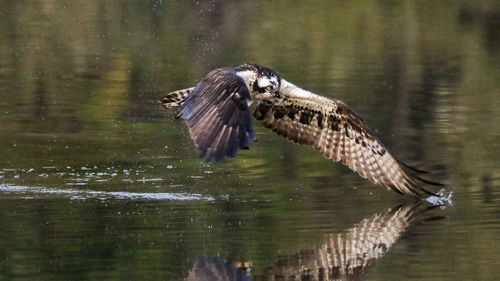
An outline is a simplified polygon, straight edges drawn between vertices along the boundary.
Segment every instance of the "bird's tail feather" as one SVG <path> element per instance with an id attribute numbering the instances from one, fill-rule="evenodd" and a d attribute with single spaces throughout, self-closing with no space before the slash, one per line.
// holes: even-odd
<path id="1" fill-rule="evenodd" d="M 195 87 L 190 87 L 192 88 L 188 88 L 175 91 L 167 94 L 167 95 L 158 101 L 163 109 L 168 109 L 174 106 L 178 106 L 182 104 L 182 103 L 189 94 L 194 88 Z"/>

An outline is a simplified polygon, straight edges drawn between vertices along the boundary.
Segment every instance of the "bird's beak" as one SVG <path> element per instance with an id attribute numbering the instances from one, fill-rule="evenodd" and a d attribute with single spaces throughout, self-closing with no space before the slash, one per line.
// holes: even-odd
<path id="1" fill-rule="evenodd" d="M 276 90 L 273 94 L 274 97 L 279 98 L 280 96 L 280 90 Z"/>

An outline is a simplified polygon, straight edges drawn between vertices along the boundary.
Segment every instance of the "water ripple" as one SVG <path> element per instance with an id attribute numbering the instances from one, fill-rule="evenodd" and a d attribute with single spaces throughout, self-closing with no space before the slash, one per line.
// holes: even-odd
<path id="1" fill-rule="evenodd" d="M 177 201 L 194 200 L 202 200 L 211 201 L 215 199 L 210 196 L 204 196 L 200 194 L 178 193 L 150 193 L 115 191 L 111 192 L 105 191 L 81 190 L 73 189 L 63 189 L 40 187 L 21 186 L 17 185 L 0 184 L 0 192 L 12 194 L 18 194 L 27 199 L 33 199 L 37 195 L 61 195 L 68 196 L 72 200 L 101 199 L 101 200 L 114 199 L 134 199 L 157 200 L 173 200 Z"/>

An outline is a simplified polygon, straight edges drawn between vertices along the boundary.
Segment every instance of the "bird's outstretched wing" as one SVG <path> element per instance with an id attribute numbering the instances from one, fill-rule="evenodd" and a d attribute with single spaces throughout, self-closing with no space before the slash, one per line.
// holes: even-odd
<path id="1" fill-rule="evenodd" d="M 212 160 L 221 161 L 225 157 L 234 157 L 238 149 L 243 149 L 247 148 L 249 142 L 255 141 L 255 136 L 251 122 L 251 114 L 248 108 L 247 100 L 251 98 L 248 88 L 242 78 L 236 75 L 233 69 L 222 68 L 212 71 L 205 76 L 190 93 L 182 105 L 180 115 L 189 129 L 190 134 L 200 152 L 200 157 L 208 161 Z"/>
<path id="2" fill-rule="evenodd" d="M 405 172 L 399 162 L 389 153 L 357 114 L 341 101 L 321 96 L 302 89 L 284 80 L 281 87 L 281 97 L 275 101 L 261 101 L 254 113 L 255 118 L 262 121 L 264 126 L 296 143 L 311 146 L 320 151 L 326 158 L 342 162 L 361 176 L 394 191 L 420 197 L 425 193 L 433 194 L 423 188 L 419 178 L 411 176 Z"/>

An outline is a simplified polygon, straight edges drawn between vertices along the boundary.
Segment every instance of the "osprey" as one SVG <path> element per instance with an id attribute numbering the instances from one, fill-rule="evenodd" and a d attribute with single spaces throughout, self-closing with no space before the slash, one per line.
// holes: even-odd
<path id="1" fill-rule="evenodd" d="M 363 177 L 374 183 L 402 194 L 407 194 L 421 198 L 425 193 L 436 195 L 422 187 L 423 184 L 442 185 L 420 178 L 414 174 L 422 171 L 412 168 L 394 158 L 359 116 L 342 101 L 322 96 L 298 87 L 282 78 L 277 72 L 267 67 L 255 64 L 243 64 L 234 68 L 222 68 L 211 71 L 194 87 L 171 92 L 159 101 L 164 109 L 180 105 L 181 109 L 177 117 L 181 117 L 188 127 L 191 136 L 200 153 L 200 157 L 208 161 L 221 161 L 226 157 L 235 157 L 238 149 L 248 149 L 249 143 L 257 140 L 251 122 L 252 117 L 249 107 L 253 100 L 258 102 L 253 114 L 254 118 L 262 122 L 264 126 L 296 143 L 313 147 L 329 159 L 340 161 Z"/>

